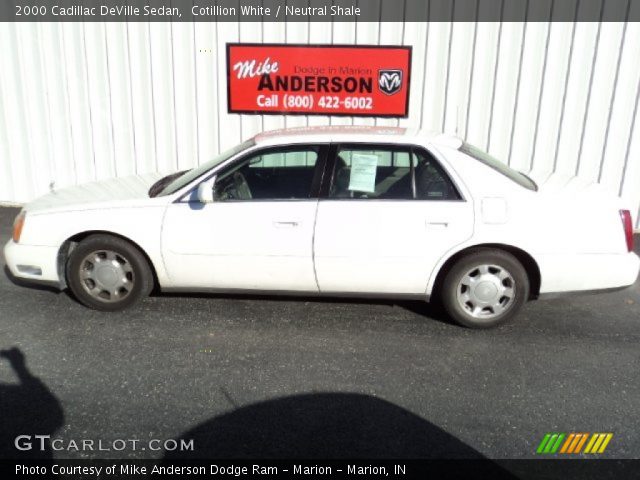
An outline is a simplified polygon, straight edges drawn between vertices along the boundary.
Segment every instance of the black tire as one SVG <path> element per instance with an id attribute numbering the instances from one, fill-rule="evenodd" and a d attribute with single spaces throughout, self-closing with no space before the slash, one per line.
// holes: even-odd
<path id="1" fill-rule="evenodd" d="M 455 322 L 466 327 L 479 329 L 492 327 L 512 319 L 519 311 L 529 296 L 529 282 L 527 274 L 521 263 L 511 254 L 502 250 L 487 248 L 478 248 L 471 251 L 455 263 L 445 276 L 442 285 L 440 299 L 446 312 Z M 481 269 L 483 267 L 485 277 L 492 280 L 482 281 L 483 295 L 477 294 L 480 283 L 468 287 L 465 283 L 470 283 L 468 279 L 476 278 L 480 281 Z M 498 286 L 493 290 L 495 282 L 498 282 L 509 296 L 502 296 Z M 492 301 L 495 306 L 487 304 Z M 507 274 L 508 278 L 500 279 Z M 471 310 L 476 310 L 475 316 Z M 486 299 L 487 306 L 483 303 Z"/>
<path id="2" fill-rule="evenodd" d="M 133 306 L 148 295 L 153 288 L 154 282 L 151 268 L 147 260 L 140 250 L 130 243 L 118 237 L 102 234 L 90 235 L 80 242 L 72 251 L 66 263 L 66 273 L 67 283 L 74 297 L 82 304 L 92 309 L 111 312 L 123 310 Z M 97 274 L 89 273 L 95 276 L 95 280 L 82 277 L 88 273 L 103 270 L 102 278 Z M 101 278 L 109 281 L 113 280 L 113 284 L 109 284 L 100 292 L 102 286 L 99 282 Z M 105 261 L 105 267 L 96 268 L 95 265 L 99 265 L 99 261 Z M 87 259 L 90 255 L 96 262 Z M 110 288 L 114 288 L 113 292 L 108 292 Z M 118 287 L 120 283 L 124 284 Z"/>

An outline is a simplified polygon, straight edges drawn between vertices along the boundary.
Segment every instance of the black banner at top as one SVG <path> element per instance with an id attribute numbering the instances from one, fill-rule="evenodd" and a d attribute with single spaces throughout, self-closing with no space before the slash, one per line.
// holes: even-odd
<path id="1" fill-rule="evenodd" d="M 506 21 L 517 22 L 556 22 L 607 22 L 640 21 L 640 0 L 1 0 L 0 5 L 0 22 L 34 22 L 124 21 L 139 22 L 158 21 L 187 22 L 357 22 L 474 22 Z"/>

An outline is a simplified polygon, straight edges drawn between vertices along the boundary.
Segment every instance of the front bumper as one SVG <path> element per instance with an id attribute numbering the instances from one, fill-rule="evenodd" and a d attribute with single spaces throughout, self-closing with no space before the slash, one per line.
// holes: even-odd
<path id="1" fill-rule="evenodd" d="M 14 277 L 35 283 L 39 283 L 56 286 L 62 290 L 62 283 L 58 269 L 58 258 L 59 248 L 50 246 L 38 246 L 18 244 L 11 240 L 4 246 L 4 255 L 7 266 Z"/>

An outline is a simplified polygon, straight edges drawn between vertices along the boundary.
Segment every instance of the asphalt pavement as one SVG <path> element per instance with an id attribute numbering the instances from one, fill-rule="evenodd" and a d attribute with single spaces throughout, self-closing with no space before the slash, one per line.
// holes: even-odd
<path id="1" fill-rule="evenodd" d="M 51 435 L 62 449 L 48 452 L 56 458 L 160 458 L 166 452 L 147 449 L 149 439 L 194 439 L 195 456 L 376 457 L 486 456 L 492 458 L 531 458 L 546 432 L 613 432 L 613 437 L 603 458 L 640 458 L 640 352 L 640 285 L 615 293 L 530 302 L 515 321 L 489 331 L 468 330 L 446 322 L 437 311 L 418 302 L 407 302 L 223 296 L 156 295 L 145 300 L 139 307 L 122 313 L 101 313 L 84 308 L 65 293 L 16 285 L 0 271 L 0 346 L 6 358 L 0 358 L 0 423 L 6 444 L 16 432 L 34 431 Z M 140 449 L 75 451 L 71 443 L 85 440 L 101 441 L 104 449 L 117 440 L 141 440 Z M 0 243 L 6 244 L 17 209 L 0 208 Z"/>

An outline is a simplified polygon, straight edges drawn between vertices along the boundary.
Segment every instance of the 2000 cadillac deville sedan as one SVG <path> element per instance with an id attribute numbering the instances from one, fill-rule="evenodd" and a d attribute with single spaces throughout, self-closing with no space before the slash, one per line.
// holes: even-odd
<path id="1" fill-rule="evenodd" d="M 539 191 L 534 181 L 457 138 L 397 128 L 354 127 L 293 129 L 262 134 L 191 170 L 166 176 L 124 178 L 69 188 L 46 195 L 27 205 L 15 220 L 13 238 L 5 247 L 5 257 L 12 274 L 23 279 L 50 282 L 69 290 L 86 306 L 105 311 L 120 310 L 135 304 L 156 286 L 161 290 L 260 291 L 332 295 L 438 298 L 453 319 L 468 327 L 490 327 L 513 317 L 525 301 L 549 294 L 629 287 L 638 275 L 640 260 L 632 251 L 631 214 L 619 206 L 619 200 L 589 189 L 566 191 Z"/>

